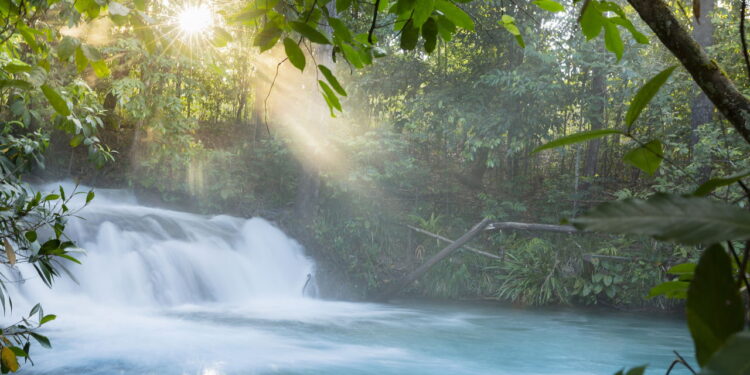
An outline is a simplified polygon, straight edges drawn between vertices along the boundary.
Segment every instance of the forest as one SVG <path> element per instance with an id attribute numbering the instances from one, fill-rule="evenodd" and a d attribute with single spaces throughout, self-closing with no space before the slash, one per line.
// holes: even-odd
<path id="1" fill-rule="evenodd" d="M 647 368 L 695 374 L 750 374 L 750 55 L 745 34 L 750 11 L 745 0 L 73 0 L 0 0 L 0 247 L 0 299 L 5 313 L 0 334 L 1 372 L 104 374 L 406 373 L 600 373 L 642 374 Z M 200 326 L 202 319 L 240 325 L 270 318 L 260 328 L 312 330 L 319 341 L 319 328 L 289 311 L 308 308 L 333 320 L 345 310 L 354 315 L 352 326 L 383 325 L 393 336 L 409 336 L 383 322 L 414 318 L 407 311 L 427 309 L 428 333 L 442 314 L 464 305 L 476 315 L 495 314 L 490 306 L 536 314 L 613 314 L 619 319 L 647 320 L 673 328 L 664 357 L 623 356 L 599 368 L 562 368 L 555 353 L 517 368 L 488 360 L 475 370 L 473 353 L 464 353 L 454 366 L 389 364 L 388 360 L 361 359 L 358 366 L 338 363 L 349 352 L 333 353 L 329 362 L 302 355 L 293 364 L 259 355 L 256 363 L 235 362 L 237 349 L 259 349 L 228 338 L 222 327 Z M 138 343 L 149 340 L 125 331 L 94 332 L 108 314 L 160 337 L 136 350 L 122 343 L 106 351 L 93 344 L 121 334 Z M 189 328 L 216 335 L 186 339 L 232 349 L 193 353 L 148 346 L 175 345 Z M 284 305 L 244 303 L 287 293 L 297 299 Z M 150 311 L 136 321 L 125 316 L 137 305 Z M 505 333 L 494 325 L 478 349 Z M 182 366 L 183 355 L 217 363 Z M 631 345 L 646 353 L 656 349 L 644 338 Z M 356 331 L 355 345 L 365 345 L 372 333 Z M 353 305 L 313 305 L 307 300 L 344 301 Z M 368 351 L 397 345 L 378 341 Z M 164 355 L 174 362 L 140 359 Z M 434 337 L 436 347 L 453 343 Z M 59 335 L 64 349 L 51 348 Z M 98 307 L 116 301 L 109 313 Z"/>

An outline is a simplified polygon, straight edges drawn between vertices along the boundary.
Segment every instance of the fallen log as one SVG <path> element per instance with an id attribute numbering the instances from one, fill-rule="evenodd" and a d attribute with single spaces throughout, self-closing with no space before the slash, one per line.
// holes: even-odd
<path id="1" fill-rule="evenodd" d="M 541 231 L 564 233 L 582 233 L 575 228 L 575 227 L 567 225 L 561 225 L 539 224 L 531 223 L 509 222 L 495 222 L 488 225 L 485 230 L 501 230 L 505 229 L 514 230 Z"/>
<path id="2" fill-rule="evenodd" d="M 405 225 L 409 228 L 415 231 L 429 236 L 440 240 L 446 242 L 450 244 L 455 242 L 455 241 L 434 233 L 430 232 L 426 230 L 409 225 Z M 480 250 L 465 245 L 461 248 L 475 253 L 481 255 L 500 260 L 504 259 L 500 256 Z"/>
<path id="3" fill-rule="evenodd" d="M 490 219 L 485 218 L 478 223 L 462 236 L 422 264 L 422 265 L 397 282 L 386 288 L 384 292 L 380 293 L 375 299 L 379 301 L 386 301 L 399 292 L 402 291 L 437 263 L 449 255 L 482 232 L 490 223 Z"/>

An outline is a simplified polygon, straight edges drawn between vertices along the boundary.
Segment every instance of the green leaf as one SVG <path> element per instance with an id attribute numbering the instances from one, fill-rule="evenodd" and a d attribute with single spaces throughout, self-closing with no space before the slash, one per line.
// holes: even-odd
<path id="1" fill-rule="evenodd" d="M 29 332 L 29 335 L 35 339 L 39 344 L 46 348 L 51 348 L 51 344 L 48 338 L 44 336 L 37 333 L 31 332 Z"/>
<path id="2" fill-rule="evenodd" d="M 411 50 L 415 49 L 418 41 L 419 35 L 419 29 L 414 27 L 412 21 L 410 20 L 405 25 L 401 32 L 400 47 L 405 50 Z"/>
<path id="3" fill-rule="evenodd" d="M 14 79 L 15 80 L 0 80 L 0 88 L 11 87 L 17 88 L 23 90 L 29 90 L 33 88 L 34 86 L 30 83 L 26 81 Z"/>
<path id="4" fill-rule="evenodd" d="M 438 29 L 439 34 L 444 41 L 451 41 L 452 37 L 456 30 L 456 26 L 449 20 L 443 16 L 437 17 Z"/>
<path id="5" fill-rule="evenodd" d="M 750 170 L 746 170 L 726 177 L 720 178 L 714 178 L 709 180 L 698 187 L 693 193 L 693 195 L 700 196 L 705 196 L 709 194 L 718 188 L 730 185 L 739 181 L 746 177 L 750 176 Z"/>
<path id="6" fill-rule="evenodd" d="M 536 153 L 545 150 L 582 142 L 615 134 L 624 134 L 620 131 L 615 129 L 600 129 L 581 132 L 570 135 L 554 140 L 534 149 L 531 153 Z"/>
<path id="7" fill-rule="evenodd" d="M 677 299 L 684 299 L 687 297 L 687 293 L 689 285 L 689 282 L 683 281 L 668 281 L 657 285 L 651 288 L 648 295 L 648 298 L 652 298 L 658 296 L 664 296 L 668 298 Z"/>
<path id="8" fill-rule="evenodd" d="M 409 13 L 415 8 L 417 0 L 398 0 L 396 4 L 396 13 L 400 15 L 401 14 L 405 14 Z"/>
<path id="9" fill-rule="evenodd" d="M 472 31 L 474 30 L 474 23 L 470 16 L 465 12 L 449 1 L 445 0 L 436 0 L 435 5 L 435 9 L 436 9 L 443 13 L 444 16 L 454 24 L 459 27 Z"/>
<path id="10" fill-rule="evenodd" d="M 626 163 L 642 170 L 652 176 L 658 169 L 663 159 L 663 144 L 658 140 L 653 140 L 646 144 L 632 150 L 625 154 L 623 158 Z"/>
<path id="11" fill-rule="evenodd" d="M 84 44 L 81 44 L 79 47 L 83 53 L 86 58 L 91 61 L 97 61 L 102 59 L 102 56 L 99 50 L 92 46 Z"/>
<path id="12" fill-rule="evenodd" d="M 295 41 L 288 37 L 283 40 L 283 42 L 286 54 L 292 64 L 300 70 L 303 71 L 306 63 L 306 59 L 304 53 L 300 48 Z"/>
<path id="13" fill-rule="evenodd" d="M 351 42 L 353 38 L 350 29 L 342 21 L 337 18 L 328 17 L 329 24 L 332 28 L 334 32 L 334 36 L 345 42 Z"/>
<path id="14" fill-rule="evenodd" d="M 649 44 L 649 39 L 643 34 L 636 29 L 632 22 L 623 16 L 619 16 L 617 17 L 613 17 L 609 18 L 609 21 L 616 24 L 622 26 L 628 30 L 636 41 L 640 44 Z"/>
<path id="15" fill-rule="evenodd" d="M 272 48 L 276 44 L 282 33 L 282 30 L 272 23 L 268 23 L 256 36 L 253 42 L 253 45 L 260 48 L 260 51 L 263 52 Z"/>
<path id="16" fill-rule="evenodd" d="M 704 251 L 695 270 L 694 278 L 689 287 L 686 307 L 688 326 L 692 335 L 696 351 L 696 359 L 701 366 L 705 366 L 711 357 L 725 342 L 731 335 L 742 330 L 744 323 L 744 313 L 738 289 L 733 277 L 733 270 L 730 257 L 720 245 L 713 245 Z"/>
<path id="17" fill-rule="evenodd" d="M 68 36 L 64 36 L 57 48 L 57 54 L 58 58 L 62 61 L 66 61 L 75 53 L 76 49 L 80 44 L 80 42 L 78 39 Z"/>
<path id="18" fill-rule="evenodd" d="M 425 41 L 424 44 L 424 48 L 427 53 L 432 53 L 435 49 L 437 45 L 437 41 L 438 27 L 437 23 L 434 18 L 428 18 L 426 22 L 422 25 L 421 32 L 422 30 L 422 35 Z"/>
<path id="19" fill-rule="evenodd" d="M 653 98 L 670 76 L 677 66 L 675 65 L 664 70 L 652 78 L 638 90 L 629 107 L 625 118 L 628 129 L 630 129 L 645 107 Z"/>
<path id="20" fill-rule="evenodd" d="M 46 323 L 56 319 L 56 315 L 52 314 L 50 314 L 45 316 L 40 320 L 39 325 L 42 325 Z"/>
<path id="21" fill-rule="evenodd" d="M 352 4 L 352 0 L 336 0 L 335 7 L 336 5 L 336 12 L 341 13 L 348 9 L 351 5 Z"/>
<path id="22" fill-rule="evenodd" d="M 624 51 L 624 46 L 618 27 L 607 19 L 604 23 L 605 37 L 605 45 L 608 50 L 612 52 L 616 55 L 618 62 L 622 58 Z"/>
<path id="23" fill-rule="evenodd" d="M 105 61 L 103 60 L 97 60 L 99 61 L 95 61 L 91 62 L 91 65 L 94 72 L 97 77 L 101 78 L 108 77 L 111 73 Z"/>
<path id="24" fill-rule="evenodd" d="M 319 44 L 330 44 L 330 42 L 326 36 L 319 31 L 309 25 L 305 23 L 299 22 L 294 21 L 289 23 L 293 30 L 297 32 L 312 42 Z"/>
<path id="25" fill-rule="evenodd" d="M 364 63 L 363 63 L 359 54 L 352 46 L 346 43 L 340 45 L 342 50 L 347 61 L 352 64 L 355 68 L 359 69 L 364 67 Z"/>
<path id="26" fill-rule="evenodd" d="M 629 199 L 601 204 L 572 220 L 573 225 L 579 229 L 598 232 L 646 235 L 662 240 L 667 240 L 692 245 L 723 242 L 729 240 L 743 240 L 750 239 L 750 212 L 734 206 L 699 197 L 657 194 L 647 200 Z"/>
<path id="27" fill-rule="evenodd" d="M 34 231 L 27 231 L 25 234 L 25 238 L 31 243 L 35 242 L 37 239 L 37 233 Z"/>
<path id="28" fill-rule="evenodd" d="M 79 73 L 84 71 L 88 65 L 88 60 L 83 51 L 80 45 L 77 49 L 76 47 L 75 60 L 76 66 Z"/>
<path id="29" fill-rule="evenodd" d="M 518 28 L 515 23 L 515 19 L 507 14 L 502 16 L 501 21 L 498 21 L 498 23 L 514 36 L 518 44 L 523 48 L 525 48 L 525 43 L 519 29 Z"/>
<path id="30" fill-rule="evenodd" d="M 347 93 L 331 71 L 330 69 L 323 65 L 318 65 L 319 69 L 333 89 L 341 96 L 347 96 Z"/>
<path id="31" fill-rule="evenodd" d="M 232 35 L 228 32 L 222 28 L 216 27 L 213 31 L 213 38 L 212 42 L 217 48 L 225 47 L 229 42 L 233 40 Z"/>
<path id="32" fill-rule="evenodd" d="M 42 85 L 41 89 L 44 95 L 48 101 L 55 110 L 59 114 L 66 117 L 70 115 L 71 113 L 67 103 L 60 95 L 55 89 L 47 85 Z"/>
<path id="33" fill-rule="evenodd" d="M 417 0 L 414 8 L 414 12 L 412 16 L 412 22 L 414 23 L 414 27 L 421 27 L 429 18 L 433 12 L 435 5 L 435 0 Z"/>
<path id="34" fill-rule="evenodd" d="M 750 342 L 750 332 L 744 331 L 735 334 L 726 340 L 725 344 L 713 355 L 705 366 L 701 370 L 700 375 L 747 375 L 750 371 Z"/>
<path id="35" fill-rule="evenodd" d="M 108 12 L 110 15 L 117 16 L 123 16 L 123 17 L 128 15 L 130 11 L 130 9 L 125 6 L 124 5 L 117 2 L 111 1 L 110 1 L 108 5 Z"/>
<path id="36" fill-rule="evenodd" d="M 601 11 L 598 7 L 598 1 L 594 0 L 586 3 L 585 7 L 579 21 L 582 29 L 582 32 L 587 39 L 587 40 L 591 40 L 600 34 L 605 22 L 605 17 L 603 16 Z"/>
<path id="37" fill-rule="evenodd" d="M 615 375 L 643 375 L 647 366 L 645 365 L 642 366 L 636 367 L 630 369 L 626 372 L 623 370 L 618 371 Z"/>
<path id="38" fill-rule="evenodd" d="M 86 198 L 86 204 L 90 203 L 94 198 L 95 196 L 95 194 L 93 190 L 92 190 L 88 192 Z"/>
<path id="39" fill-rule="evenodd" d="M 564 11 L 564 7 L 559 3 L 555 1 L 551 0 L 535 0 L 531 2 L 542 9 L 555 13 Z"/>
<path id="40" fill-rule="evenodd" d="M 335 117 L 334 109 L 341 111 L 342 109 L 341 105 L 338 99 L 332 89 L 323 81 L 319 80 L 318 82 L 323 92 L 324 98 L 329 107 L 331 114 L 331 116 Z"/>

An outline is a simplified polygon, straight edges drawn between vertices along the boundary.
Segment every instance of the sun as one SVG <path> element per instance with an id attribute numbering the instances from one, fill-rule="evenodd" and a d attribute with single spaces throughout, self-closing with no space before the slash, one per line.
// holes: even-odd
<path id="1" fill-rule="evenodd" d="M 196 6 L 187 6 L 180 11 L 177 16 L 177 23 L 181 31 L 188 36 L 196 36 L 209 30 L 213 23 L 212 14 L 210 8 L 205 5 L 198 5 Z"/>

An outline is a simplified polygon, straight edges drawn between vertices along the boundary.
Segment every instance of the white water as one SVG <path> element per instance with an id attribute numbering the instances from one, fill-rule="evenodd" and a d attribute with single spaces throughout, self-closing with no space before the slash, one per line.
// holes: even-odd
<path id="1" fill-rule="evenodd" d="M 662 371 L 671 362 L 673 348 L 690 355 L 686 331 L 682 322 L 662 319 L 650 320 L 637 316 L 603 315 L 566 311 L 523 311 L 497 307 L 413 305 L 405 306 L 323 301 L 311 297 L 315 280 L 305 288 L 309 276 L 315 273 L 314 263 L 304 255 L 303 247 L 260 217 L 247 220 L 225 216 L 207 217 L 138 205 L 127 193 L 97 190 L 97 199 L 83 211 L 84 220 L 72 220 L 67 231 L 87 253 L 80 257 L 84 265 L 69 265 L 79 284 L 64 277 L 50 290 L 34 277 L 33 270 L 21 269 L 25 277 L 31 277 L 14 292 L 16 314 L 41 301 L 47 313 L 58 314 L 58 319 L 45 326 L 44 333 L 52 339 L 53 349 L 32 348 L 32 355 L 38 365 L 24 368 L 34 374 L 138 374 L 213 375 L 281 373 L 294 374 L 607 374 L 623 367 L 648 363 Z"/>

